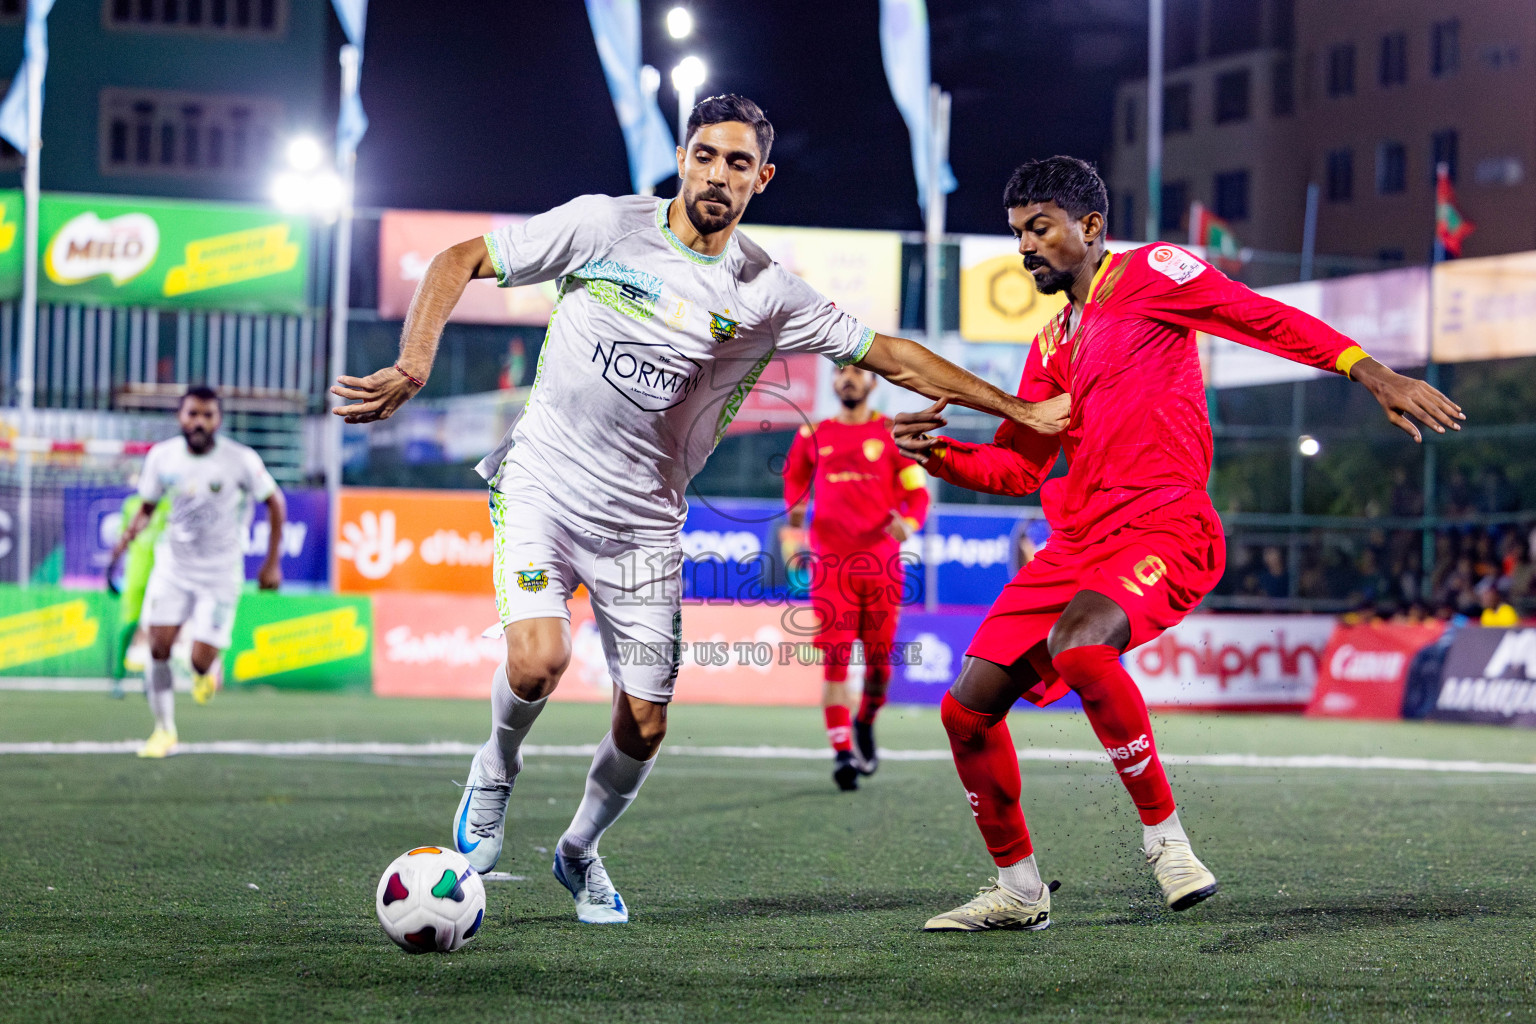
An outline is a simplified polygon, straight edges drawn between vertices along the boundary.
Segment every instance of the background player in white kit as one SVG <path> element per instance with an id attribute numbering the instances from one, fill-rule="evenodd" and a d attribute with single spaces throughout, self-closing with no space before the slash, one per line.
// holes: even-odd
<path id="1" fill-rule="evenodd" d="M 611 732 L 599 743 L 579 809 L 555 850 L 554 874 L 572 893 L 583 923 L 624 923 L 629 913 L 597 855 L 598 839 L 634 799 L 659 750 L 681 657 L 680 531 L 686 511 L 684 492 L 775 352 L 814 352 L 871 369 L 897 384 L 1055 433 L 1065 424 L 1066 397 L 1035 406 L 1002 392 L 910 341 L 877 335 L 785 270 L 735 228 L 751 196 L 766 188 L 776 169 L 768 161 L 774 131 L 756 103 L 728 95 L 703 100 L 692 113 L 678 158 L 682 187 L 678 198 L 584 196 L 547 213 L 452 247 L 435 257 L 411 301 L 397 364 L 362 379 L 342 377 L 332 392 L 353 402 L 334 410 L 352 423 L 386 418 L 424 386 L 444 324 L 471 278 L 494 276 L 503 287 L 557 279 L 559 292 L 528 404 L 500 447 L 477 467 L 491 485 L 497 604 L 508 650 L 493 682 L 492 736 L 475 756 L 454 823 L 455 845 L 481 873 L 495 865 L 502 846 L 507 800 L 521 766 L 520 746 L 571 659 L 568 599 L 579 583 L 588 588 L 615 686 Z"/>
<path id="2" fill-rule="evenodd" d="M 210 672 L 221 651 L 228 647 L 244 575 L 244 547 L 254 502 L 265 502 L 271 526 L 268 550 L 257 580 L 262 589 L 275 589 L 281 584 L 280 545 L 286 507 L 283 496 L 256 451 L 229 438 L 216 436 L 222 420 L 219 398 L 210 387 L 192 387 L 181 398 L 177 414 L 183 435 L 154 444 L 147 455 L 137 484 L 142 506 L 119 538 L 112 557 L 113 562 L 148 523 L 160 500 L 171 502 L 169 519 L 155 549 L 155 564 L 146 589 L 143 618 L 151 642 L 145 686 L 155 728 L 138 756 L 158 758 L 174 753 L 177 744 L 170 652 L 183 625 L 190 625 L 194 699 L 203 704 L 212 697 L 218 684 Z"/>

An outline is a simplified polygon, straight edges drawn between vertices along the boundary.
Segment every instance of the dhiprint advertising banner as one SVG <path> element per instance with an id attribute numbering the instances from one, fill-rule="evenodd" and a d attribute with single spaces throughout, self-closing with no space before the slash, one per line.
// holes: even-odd
<path id="1" fill-rule="evenodd" d="M 883 333 L 894 333 L 899 325 L 901 236 L 894 232 L 772 227 L 747 224 L 741 229 L 776 260 L 868 326 Z M 403 320 L 416 287 L 434 255 L 448 247 L 483 235 L 499 227 L 522 222 L 526 216 L 481 213 L 387 210 L 381 217 L 379 247 L 379 317 L 386 320 Z M 455 322 L 500 325 L 544 325 L 557 301 L 553 282 L 514 288 L 497 288 L 492 278 L 471 282 L 450 318 Z"/>
<path id="2" fill-rule="evenodd" d="M 484 235 L 497 228 L 527 220 L 522 216 L 431 211 L 385 210 L 380 220 L 378 287 L 379 318 L 386 320 L 404 320 L 412 297 L 432 258 L 439 252 L 454 245 Z M 514 288 L 498 288 L 493 278 L 472 280 L 449 318 L 454 322 L 499 325 L 543 325 L 547 322 L 556 302 L 554 282 Z"/>
<path id="3" fill-rule="evenodd" d="M 1536 251 L 1499 256 L 1443 262 L 1434 268 L 1434 357 L 1437 362 L 1455 362 L 1536 355 Z"/>
<path id="4" fill-rule="evenodd" d="M 309 237 L 307 220 L 252 205 L 49 193 L 42 196 L 39 217 L 39 301 L 56 303 L 210 309 L 256 313 L 304 313 L 309 265 Z M 21 235 L 22 199 L 18 190 L 4 190 L 0 196 L 0 295 L 11 300 L 20 296 L 22 269 Z"/>

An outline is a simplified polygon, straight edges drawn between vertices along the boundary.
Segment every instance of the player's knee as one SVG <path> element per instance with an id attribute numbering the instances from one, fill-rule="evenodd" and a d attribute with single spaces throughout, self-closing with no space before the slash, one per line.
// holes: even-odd
<path id="1" fill-rule="evenodd" d="M 557 685 L 570 660 L 569 649 L 559 645 L 521 644 L 510 651 L 507 666 L 508 683 L 515 694 L 525 700 L 536 700 L 547 696 Z"/>
<path id="2" fill-rule="evenodd" d="M 891 676 L 891 670 L 888 664 L 878 664 L 871 662 L 867 667 L 864 685 L 865 694 L 877 697 L 884 695 L 888 687 Z"/>
<path id="3" fill-rule="evenodd" d="M 963 704 L 950 692 L 943 697 L 940 709 L 942 723 L 947 732 L 955 741 L 965 744 L 972 744 L 980 742 L 997 719 L 992 716 L 970 709 Z"/>

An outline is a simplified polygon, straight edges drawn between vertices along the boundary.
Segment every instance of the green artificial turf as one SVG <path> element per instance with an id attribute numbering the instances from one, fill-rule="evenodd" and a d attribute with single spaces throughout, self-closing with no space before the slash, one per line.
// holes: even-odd
<path id="1" fill-rule="evenodd" d="M 1062 879 L 1048 932 L 928 935 L 918 930 L 926 916 L 964 901 L 991 871 L 948 761 L 887 761 L 857 795 L 836 793 L 822 761 L 665 757 L 632 810 L 603 842 L 608 867 L 634 913 L 629 926 L 579 926 L 566 893 L 549 875 L 549 851 L 579 799 L 586 762 L 579 757 L 533 756 L 517 786 L 502 864 L 526 880 L 490 885 L 486 926 L 468 947 L 450 956 L 405 956 L 380 933 L 372 909 L 377 876 L 395 855 L 424 842 L 445 842 L 467 758 L 186 756 L 150 763 L 129 756 L 2 755 L 0 771 L 0 1020 L 33 1021 L 831 1021 L 1536 1020 L 1536 776 L 1364 770 L 1179 767 L 1169 769 L 1197 850 L 1222 880 L 1220 895 L 1184 915 L 1165 912 L 1136 849 L 1140 831 L 1126 796 L 1103 764 L 1024 762 L 1025 803 L 1045 877 Z M 182 739 L 482 740 L 488 711 L 482 704 L 260 693 L 226 693 L 206 709 L 180 702 Z M 1533 762 L 1536 736 L 1513 730 L 1190 715 L 1156 720 L 1164 752 L 1375 755 Z M 0 692 L 0 741 L 125 739 L 148 733 L 142 698 Z M 670 737 L 679 744 L 822 744 L 816 710 L 676 707 Z M 1019 714 L 1012 720 L 1018 745 L 1092 749 L 1092 733 L 1079 715 Z M 592 742 L 603 733 L 606 708 L 552 704 L 531 739 L 544 745 Z M 892 748 L 942 750 L 944 737 L 933 710 L 889 709 L 881 739 Z"/>

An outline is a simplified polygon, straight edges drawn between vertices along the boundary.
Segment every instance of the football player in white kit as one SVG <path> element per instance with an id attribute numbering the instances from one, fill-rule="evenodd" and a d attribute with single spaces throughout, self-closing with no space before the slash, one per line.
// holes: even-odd
<path id="1" fill-rule="evenodd" d="M 579 583 L 588 589 L 615 687 L 611 730 L 599 744 L 578 810 L 555 850 L 553 873 L 574 897 L 580 921 L 621 924 L 629 914 L 598 856 L 598 840 L 633 800 L 659 752 L 681 657 L 680 531 L 686 511 L 685 491 L 775 352 L 812 352 L 873 370 L 897 384 L 1054 433 L 1066 424 L 1066 398 L 1031 406 L 908 341 L 877 335 L 780 266 L 736 228 L 749 200 L 771 182 L 773 129 L 756 103 L 732 95 L 704 99 L 693 111 L 677 158 L 682 182 L 679 198 L 587 196 L 438 253 L 418 287 L 406 319 L 398 363 L 364 378 L 341 377 L 332 392 L 352 402 L 333 410 L 351 423 L 387 418 L 425 384 L 443 327 L 470 279 L 494 276 L 502 287 L 557 280 L 559 293 L 528 403 L 500 447 L 477 467 L 488 481 L 495 542 L 493 577 L 508 659 L 494 673 L 491 737 L 475 756 L 453 824 L 456 846 L 481 873 L 494 866 L 501 850 L 508 797 L 521 767 L 520 747 L 572 657 L 567 601 Z"/>
<path id="2" fill-rule="evenodd" d="M 160 500 L 171 502 L 169 518 L 155 549 L 155 563 L 146 588 L 143 617 L 150 639 L 150 658 L 144 686 L 154 719 L 154 731 L 137 755 L 157 759 L 175 753 L 177 742 L 170 652 L 184 624 L 190 628 L 193 695 L 198 703 L 207 703 L 218 687 L 211 670 L 221 651 L 228 647 L 244 574 L 244 547 L 254 502 L 265 502 L 271 526 L 268 549 L 257 580 L 262 589 L 274 590 L 281 584 L 280 543 L 286 508 L 284 498 L 256 451 L 217 433 L 222 420 L 219 398 L 211 388 L 199 386 L 189 389 L 181 398 L 176 415 L 183 435 L 157 443 L 148 452 L 137 483 L 142 503 L 132 522 L 123 530 L 113 554 L 114 561 L 148 523 Z"/>

